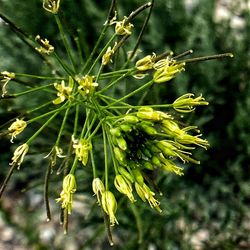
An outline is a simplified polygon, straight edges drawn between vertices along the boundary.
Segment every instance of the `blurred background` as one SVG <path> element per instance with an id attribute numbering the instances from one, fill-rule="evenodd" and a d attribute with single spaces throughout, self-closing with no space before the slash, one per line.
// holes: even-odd
<path id="1" fill-rule="evenodd" d="M 249 118 L 250 106 L 250 0 L 156 0 L 152 15 L 140 47 L 142 51 L 140 56 L 171 50 L 178 54 L 189 49 L 194 51 L 193 57 L 230 52 L 234 54 L 234 59 L 210 61 L 187 65 L 185 72 L 177 76 L 171 83 L 160 85 L 145 102 L 156 103 L 171 102 L 182 94 L 191 92 L 197 95 L 202 94 L 210 103 L 209 107 L 199 109 L 185 120 L 200 127 L 204 137 L 208 139 L 211 146 L 207 151 L 201 150 L 194 156 L 202 161 L 200 166 L 187 166 L 184 177 L 170 176 L 158 176 L 158 183 L 164 195 L 160 198 L 163 214 L 158 214 L 146 206 L 137 206 L 143 224 L 138 236 L 138 228 L 133 215 L 123 200 L 119 205 L 118 214 L 120 225 L 113 229 L 115 246 L 111 249 L 187 250 L 212 249 L 250 249 L 250 122 Z M 30 156 L 19 172 L 14 175 L 0 204 L 0 250 L 61 249 L 65 250 L 90 249 L 110 249 L 107 242 L 101 212 L 95 204 L 95 198 L 91 197 L 90 175 L 85 176 L 76 197 L 75 210 L 70 217 L 69 233 L 65 237 L 59 223 L 58 206 L 52 198 L 52 208 L 53 218 L 51 222 L 47 223 L 43 204 L 42 185 L 47 162 L 43 159 L 43 155 L 36 154 Z M 92 49 L 106 17 L 110 1 L 84 0 L 75 1 L 61 0 L 61 8 L 69 31 L 81 33 L 86 55 Z M 0 12 L 28 34 L 33 36 L 40 35 L 59 45 L 60 39 L 53 17 L 42 10 L 42 1 L 32 0 L 26 1 L 0 0 Z M 6 70 L 13 72 L 45 75 L 50 71 L 37 55 L 14 34 L 0 18 L 0 72 Z M 23 111 L 28 103 L 25 99 L 0 100 L 0 120 L 2 124 Z M 14 148 L 7 137 L 3 137 L 0 144 L 0 181 L 4 178 L 9 167 L 8 163 Z M 117 2 L 120 16 L 126 15 L 146 1 L 140 0 L 125 0 Z M 135 41 L 146 15 L 142 14 L 135 19 L 135 34 L 130 40 L 131 45 Z M 49 138 L 45 138 L 37 143 L 45 144 L 49 144 Z M 36 104 L 36 98 L 29 101 Z"/>

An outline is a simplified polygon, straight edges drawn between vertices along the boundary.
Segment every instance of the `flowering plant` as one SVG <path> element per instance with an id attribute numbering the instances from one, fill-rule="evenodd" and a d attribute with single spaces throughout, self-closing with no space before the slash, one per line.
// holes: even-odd
<path id="1" fill-rule="evenodd" d="M 139 7 L 123 18 L 118 18 L 118 14 L 115 10 L 116 1 L 111 1 L 111 6 L 99 38 L 89 56 L 85 61 L 82 55 L 81 45 L 76 39 L 76 46 L 80 49 L 77 54 L 69 39 L 61 20 L 60 11 L 60 1 L 52 0 L 44 0 L 43 5 L 44 10 L 54 16 L 68 59 L 61 58 L 57 53 L 57 48 L 49 40 L 38 35 L 33 39 L 23 33 L 25 41 L 34 48 L 35 52 L 40 54 L 53 73 L 49 76 L 25 74 L 3 71 L 0 74 L 2 86 L 2 98 L 26 96 L 36 92 L 47 91 L 50 101 L 28 110 L 7 127 L 3 134 L 11 134 L 11 143 L 21 133 L 25 134 L 26 128 L 30 127 L 37 121 L 44 121 L 39 129 L 15 150 L 9 172 L 2 185 L 0 191 L 1 197 L 12 174 L 23 163 L 25 156 L 38 136 L 57 119 L 62 122 L 57 130 L 57 139 L 48 151 L 49 161 L 45 183 L 45 201 L 48 221 L 50 218 L 50 209 L 48 200 L 49 178 L 57 164 L 57 158 L 66 158 L 60 166 L 64 171 L 62 190 L 57 200 L 61 205 L 63 212 L 63 221 L 64 231 L 67 232 L 68 222 L 68 216 L 74 208 L 74 195 L 77 191 L 77 169 L 82 168 L 92 167 L 93 182 L 89 184 L 97 198 L 98 203 L 103 211 L 110 244 L 114 244 L 109 227 L 119 223 L 116 213 L 119 202 L 116 197 L 117 191 L 128 198 L 128 202 L 134 203 L 140 200 L 147 203 L 158 212 L 162 212 L 155 184 L 149 173 L 153 172 L 164 173 L 172 173 L 182 177 L 185 163 L 201 164 L 191 153 L 198 147 L 206 149 L 209 145 L 208 141 L 202 138 L 197 126 L 185 124 L 176 118 L 176 113 L 189 113 L 194 111 L 197 106 L 205 106 L 209 104 L 201 95 L 196 97 L 191 93 L 186 93 L 171 103 L 143 105 L 143 101 L 152 88 L 157 88 L 159 84 L 169 84 L 168 82 L 184 71 L 188 63 L 226 57 L 233 57 L 230 53 L 187 59 L 182 59 L 193 53 L 191 49 L 176 56 L 171 50 L 158 55 L 154 53 L 144 56 L 138 55 L 138 47 L 144 33 L 153 8 L 154 2 L 147 3 Z M 133 20 L 147 11 L 145 21 L 133 50 L 124 60 L 120 53 L 133 34 L 134 29 Z M 8 94 L 8 85 L 12 81 L 22 82 L 23 77 L 30 79 L 43 79 L 50 82 L 39 86 L 33 86 L 21 92 Z M 136 82 L 134 89 L 113 97 L 112 93 L 127 81 Z M 96 156 L 97 138 L 102 137 L 104 164 L 96 163 Z M 135 106 L 128 101 L 131 96 L 139 100 Z M 114 29 L 110 38 L 105 42 L 110 29 Z M 8 22 L 7 18 L 3 19 Z"/>

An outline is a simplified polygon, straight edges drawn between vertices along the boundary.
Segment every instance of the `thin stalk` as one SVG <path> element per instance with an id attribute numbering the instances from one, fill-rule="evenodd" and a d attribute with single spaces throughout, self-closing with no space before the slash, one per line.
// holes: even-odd
<path id="1" fill-rule="evenodd" d="M 88 138 L 90 140 L 93 138 L 98 131 L 98 130 L 102 124 L 103 120 L 103 118 L 98 124 L 94 130 L 90 135 Z"/>
<path id="2" fill-rule="evenodd" d="M 93 174 L 93 178 L 96 178 L 97 177 L 97 173 L 94 157 L 93 150 L 90 150 L 91 163 L 92 167 Z"/>
<path id="3" fill-rule="evenodd" d="M 100 91 L 96 92 L 96 96 L 97 95 L 107 90 L 112 87 L 124 78 L 131 74 L 132 74 L 136 71 L 135 68 L 133 68 L 131 69 L 121 76 L 114 81 L 112 82 L 108 85 L 102 89 Z"/>
<path id="4" fill-rule="evenodd" d="M 51 214 L 49 200 L 49 194 L 48 196 L 49 189 L 50 177 L 52 166 L 51 160 L 47 168 L 45 176 L 44 187 L 44 198 L 46 213 L 47 217 L 47 221 L 50 221 L 51 219 Z"/>
<path id="5" fill-rule="evenodd" d="M 75 117 L 74 124 L 74 128 L 73 135 L 76 135 L 77 131 L 78 124 L 79 114 L 79 109 L 80 105 L 78 103 L 76 106 Z"/>
<path id="6" fill-rule="evenodd" d="M 15 97 L 17 97 L 27 94 L 41 90 L 45 89 L 53 85 L 52 83 L 50 84 L 49 84 L 42 86 L 33 88 L 29 90 L 25 91 L 15 94 L 12 95 Z"/>
<path id="7" fill-rule="evenodd" d="M 173 57 L 174 60 L 178 59 L 185 56 L 189 55 L 193 53 L 193 50 L 189 49 L 191 50 L 188 50 L 180 54 Z"/>
<path id="8" fill-rule="evenodd" d="M 89 65 L 92 60 L 95 53 L 96 53 L 97 49 L 99 46 L 105 35 L 106 31 L 108 27 L 108 25 L 105 25 L 102 30 L 100 35 L 91 53 L 86 62 L 81 71 L 81 73 L 83 73 Z"/>
<path id="9" fill-rule="evenodd" d="M 46 126 L 48 126 L 49 123 L 60 113 L 62 109 L 58 109 L 60 110 L 57 110 L 55 114 L 54 114 L 40 127 L 41 128 L 37 130 L 34 134 L 34 135 L 31 136 L 26 143 L 29 145 L 40 133 Z"/>
<path id="10" fill-rule="evenodd" d="M 136 204 L 130 203 L 130 206 L 135 218 L 135 220 L 138 232 L 138 244 L 141 244 L 143 240 L 143 224 L 141 219 L 140 214 L 137 209 L 135 205 Z"/>
<path id="11" fill-rule="evenodd" d="M 87 74 L 89 75 L 99 60 L 103 55 L 106 51 L 107 49 L 110 45 L 114 39 L 114 38 L 118 35 L 114 34 L 113 35 L 104 47 L 96 58 L 91 66 L 91 67 L 88 72 Z"/>
<path id="12" fill-rule="evenodd" d="M 76 72 L 76 68 L 74 60 L 72 55 L 70 46 L 68 42 L 65 34 L 64 29 L 59 16 L 58 15 L 54 15 L 55 17 L 56 22 L 58 26 L 60 34 L 62 39 L 67 52 L 67 54 L 69 58 L 73 68 L 74 68 L 75 73 Z"/>
<path id="13" fill-rule="evenodd" d="M 202 61 L 217 59 L 229 58 L 233 58 L 234 57 L 232 53 L 223 53 L 225 54 L 221 54 L 206 56 L 200 57 L 188 59 L 180 61 L 177 62 L 179 63 L 192 63 Z"/>
<path id="14" fill-rule="evenodd" d="M 72 76 L 74 79 L 74 73 L 63 61 L 57 54 L 58 53 L 53 52 L 53 55 L 54 57 L 62 67 L 67 74 Z"/>
<path id="15" fill-rule="evenodd" d="M 105 107 L 106 108 L 107 108 L 114 105 L 115 104 L 120 102 L 140 92 L 146 88 L 152 85 L 153 84 L 153 80 L 152 80 L 148 82 L 142 86 L 138 88 L 132 92 L 115 101 Z"/>
<path id="16" fill-rule="evenodd" d="M 52 76 L 44 76 L 36 75 L 21 73 L 15 73 L 15 76 L 24 77 L 28 77 L 37 79 L 50 80 L 65 80 L 65 78 L 61 78 Z"/>
<path id="17" fill-rule="evenodd" d="M 105 163 L 104 161 L 105 169 L 105 186 L 106 190 L 109 190 L 108 185 L 108 153 L 107 146 L 106 135 L 106 131 L 104 127 L 105 125 L 102 126 L 103 133 L 103 137 L 104 153 L 104 159 Z"/>
<path id="18" fill-rule="evenodd" d="M 55 146 L 58 146 L 59 145 L 62 134 L 65 127 L 66 122 L 67 120 L 68 114 L 70 110 L 70 107 L 68 107 L 65 112 L 65 113 L 60 129 L 60 131 L 59 131 L 57 139 L 55 143 Z"/>
<path id="19" fill-rule="evenodd" d="M 11 165 L 11 166 L 8 172 L 8 173 L 3 182 L 0 189 L 0 200 L 5 189 L 6 188 L 9 181 L 16 167 L 16 164 L 15 164 Z"/>
<path id="20" fill-rule="evenodd" d="M 53 110 L 41 115 L 27 121 L 27 124 L 29 124 L 42 118 L 55 113 L 59 112 L 64 109 L 66 109 L 65 105 L 69 103 L 65 103 L 64 105 L 59 108 L 55 110 Z"/>
<path id="21" fill-rule="evenodd" d="M 137 50 L 139 45 L 140 44 L 146 28 L 152 13 L 152 11 L 154 4 L 154 0 L 152 0 L 151 3 L 151 4 L 148 15 L 147 16 L 147 17 L 144 22 L 141 30 L 137 39 L 136 43 L 132 52 L 129 57 L 128 61 L 127 61 L 126 65 L 131 61 L 136 53 Z"/>

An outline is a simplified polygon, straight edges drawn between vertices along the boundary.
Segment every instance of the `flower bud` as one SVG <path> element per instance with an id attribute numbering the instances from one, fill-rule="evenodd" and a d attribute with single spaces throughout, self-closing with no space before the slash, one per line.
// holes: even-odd
<path id="1" fill-rule="evenodd" d="M 118 21 L 114 23 L 116 23 L 115 30 L 116 34 L 119 35 L 131 35 L 132 33 L 132 28 L 134 27 L 133 24 L 127 22 L 128 17 L 127 19 L 126 15 L 122 21 Z"/>
<path id="2" fill-rule="evenodd" d="M 116 175 L 115 177 L 114 184 L 117 190 L 121 193 L 125 195 L 129 198 L 131 202 L 135 202 L 134 195 L 133 197 L 132 190 L 133 192 L 132 187 L 132 185 L 130 181 L 122 176 L 123 175 Z"/>
<path id="3" fill-rule="evenodd" d="M 137 182 L 141 185 L 143 185 L 144 181 L 144 179 L 142 175 L 140 170 L 138 169 L 133 169 L 132 172 L 134 177 L 136 181 Z"/>
<path id="4" fill-rule="evenodd" d="M 162 212 L 162 211 L 159 206 L 160 204 L 160 202 L 154 198 L 155 194 L 155 193 L 151 191 L 149 187 L 144 183 L 142 184 L 138 184 L 140 183 L 135 182 L 135 188 L 137 193 L 141 199 L 145 202 L 147 200 L 151 207 L 156 209 L 157 211 Z"/>
<path id="5" fill-rule="evenodd" d="M 115 156 L 119 163 L 123 164 L 125 163 L 126 153 L 124 151 L 117 147 L 114 147 L 114 150 L 113 148 Z"/>
<path id="6" fill-rule="evenodd" d="M 102 198 L 101 202 L 103 209 L 105 212 L 109 217 L 111 226 L 114 226 L 116 222 L 117 225 L 118 223 L 118 222 L 115 216 L 115 215 L 117 208 L 117 203 L 115 197 L 112 192 L 108 191 L 104 191 L 102 194 Z"/>
<path id="7" fill-rule="evenodd" d="M 120 124 L 120 129 L 125 132 L 131 132 L 132 130 L 132 126 L 131 126 L 127 124 L 122 124 L 121 126 Z"/>
<path id="8" fill-rule="evenodd" d="M 121 132 L 119 128 L 117 127 L 113 128 L 111 128 L 110 131 L 111 135 L 116 136 L 121 136 Z"/>
<path id="9" fill-rule="evenodd" d="M 139 120 L 136 116 L 132 115 L 125 115 L 123 119 L 124 121 L 128 123 L 135 124 L 139 122 Z"/>
<path id="10" fill-rule="evenodd" d="M 53 14 L 57 14 L 58 11 L 60 6 L 60 0 L 43 0 L 43 8 L 47 11 L 52 13 Z"/>
<path id="11" fill-rule="evenodd" d="M 27 153 L 29 149 L 29 148 L 28 144 L 25 143 L 16 148 L 16 151 L 15 149 L 14 154 L 12 158 L 11 157 L 12 163 L 11 161 L 10 165 L 17 164 L 19 169 L 21 164 L 23 161 L 24 157 Z"/>
<path id="12" fill-rule="evenodd" d="M 132 174 L 130 174 L 124 167 L 120 167 L 119 165 L 118 170 L 118 172 L 124 177 L 130 181 L 132 184 L 134 182 L 134 178 Z"/>
<path id="13" fill-rule="evenodd" d="M 127 148 L 127 144 L 125 139 L 121 136 L 120 137 L 116 137 L 116 140 L 117 144 L 121 150 L 125 151 Z"/>
<path id="14" fill-rule="evenodd" d="M 196 106 L 206 105 L 210 104 L 204 100 L 206 99 L 204 99 L 201 95 L 195 98 L 193 98 L 194 94 L 190 93 L 186 93 L 188 94 L 185 94 L 175 100 L 172 105 L 175 110 L 179 112 L 186 113 L 194 111 Z"/>
<path id="15" fill-rule="evenodd" d="M 27 123 L 21 119 L 19 119 L 17 118 L 15 122 L 14 121 L 8 129 L 12 135 L 11 140 L 9 141 L 13 142 L 13 139 L 25 129 L 27 125 Z"/>
<path id="16" fill-rule="evenodd" d="M 156 121 L 160 121 L 162 119 L 160 115 L 161 114 L 159 114 L 152 109 L 154 108 L 148 107 L 142 107 L 144 108 L 140 108 L 137 113 L 137 116 L 142 119 Z"/>
<path id="17" fill-rule="evenodd" d="M 102 194 L 105 190 L 104 184 L 103 183 L 100 178 L 94 178 L 92 182 L 92 189 L 95 195 L 97 195 L 98 204 L 101 204 L 101 198 Z"/>
<path id="18" fill-rule="evenodd" d="M 144 132 L 147 133 L 147 134 L 152 136 L 158 134 L 157 130 L 152 126 L 149 125 L 145 123 L 141 123 L 140 125 Z"/>
<path id="19" fill-rule="evenodd" d="M 152 69 L 154 64 L 154 60 L 156 56 L 154 53 L 151 57 L 151 55 L 145 56 L 145 57 L 141 59 L 136 62 L 136 69 L 139 71 L 146 71 Z"/>
<path id="20" fill-rule="evenodd" d="M 68 214 L 71 214 L 72 210 L 73 199 L 73 195 L 75 192 L 77 187 L 75 177 L 73 174 L 69 174 L 65 176 L 63 180 L 63 189 L 61 193 L 60 194 L 60 198 L 56 199 L 57 202 L 61 202 L 62 203 L 61 205 L 63 209 L 66 209 Z"/>

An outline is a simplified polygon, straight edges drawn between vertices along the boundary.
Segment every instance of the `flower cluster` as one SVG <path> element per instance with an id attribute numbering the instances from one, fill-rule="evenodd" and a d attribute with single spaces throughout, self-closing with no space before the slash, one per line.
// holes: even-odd
<path id="1" fill-rule="evenodd" d="M 192 154 L 197 147 L 207 148 L 210 144 L 202 136 L 197 127 L 192 125 L 185 125 L 176 118 L 175 112 L 185 113 L 194 112 L 197 106 L 205 106 L 209 104 L 201 95 L 197 97 L 190 93 L 185 94 L 178 98 L 172 103 L 165 103 L 157 105 L 143 105 L 144 97 L 151 88 L 157 88 L 159 83 L 168 82 L 182 72 L 187 63 L 202 60 L 198 58 L 180 61 L 179 58 L 188 55 L 190 51 L 175 56 L 170 52 L 165 52 L 160 55 L 152 53 L 134 62 L 137 49 L 137 44 L 129 57 L 125 59 L 118 52 L 133 34 L 133 19 L 146 9 L 154 7 L 150 2 L 139 7 L 121 21 L 116 21 L 116 13 L 112 16 L 112 10 L 116 9 L 113 2 L 101 35 L 96 45 L 88 58 L 83 62 L 83 57 L 76 55 L 75 48 L 68 40 L 59 14 L 60 8 L 60 0 L 43 0 L 43 8 L 54 16 L 65 48 L 66 56 L 62 58 L 57 54 L 57 48 L 52 46 L 47 39 L 42 39 L 38 35 L 35 40 L 40 44 L 39 48 L 34 47 L 44 59 L 53 75 L 48 76 L 5 72 L 0 73 L 1 84 L 3 82 L 2 97 L 6 95 L 6 85 L 11 80 L 16 81 L 18 85 L 23 83 L 23 75 L 27 79 L 46 79 L 49 83 L 27 88 L 30 82 L 24 84 L 24 91 L 11 94 L 15 97 L 20 97 L 35 93 L 45 92 L 48 101 L 44 102 L 37 94 L 30 97 L 37 99 L 38 106 L 29 108 L 25 114 L 21 114 L 9 125 L 4 134 L 11 135 L 11 143 L 21 132 L 26 140 L 14 152 L 11 163 L 12 167 L 0 190 L 1 195 L 15 167 L 19 168 L 32 143 L 46 130 L 56 134 L 56 141 L 51 139 L 47 132 L 42 136 L 46 136 L 46 146 L 50 145 L 46 158 L 49 158 L 48 170 L 58 167 L 56 178 L 63 178 L 63 187 L 56 202 L 60 202 L 64 217 L 63 223 L 66 231 L 67 217 L 72 211 L 76 188 L 77 169 L 82 167 L 86 174 L 92 173 L 92 188 L 103 211 L 107 226 L 118 224 L 116 216 L 120 196 L 124 195 L 132 203 L 142 201 L 147 202 L 150 207 L 161 213 L 160 203 L 157 190 L 149 172 L 173 173 L 179 176 L 184 175 L 184 163 L 199 164 L 199 160 L 195 159 Z M 48 197 L 48 187 L 49 177 L 54 171 L 47 171 L 45 186 L 45 201 L 48 219 L 50 217 Z M 133 90 L 120 94 L 126 79 L 134 81 Z M 106 41 L 105 36 L 114 23 L 115 26 L 112 37 Z M 140 96 L 138 105 L 133 105 L 127 100 L 132 97 L 135 101 Z M 107 65 L 112 61 L 112 57 L 118 60 L 118 65 Z M 143 82 L 144 74 L 152 74 L 147 82 Z M 32 126 L 33 122 L 39 122 L 40 127 Z M 29 44 L 34 44 L 34 40 L 29 37 L 24 37 L 31 40 Z M 25 129 L 28 125 L 30 133 L 26 133 Z M 220 55 L 228 58 L 231 54 Z M 32 129 L 36 129 L 30 137 Z M 64 158 L 59 160 L 59 165 L 56 158 Z M 211 55 L 211 60 L 217 57 Z M 86 167 L 91 167 L 87 172 Z M 59 176 L 63 172 L 65 176 Z M 109 236 L 110 244 L 112 240 Z"/>

